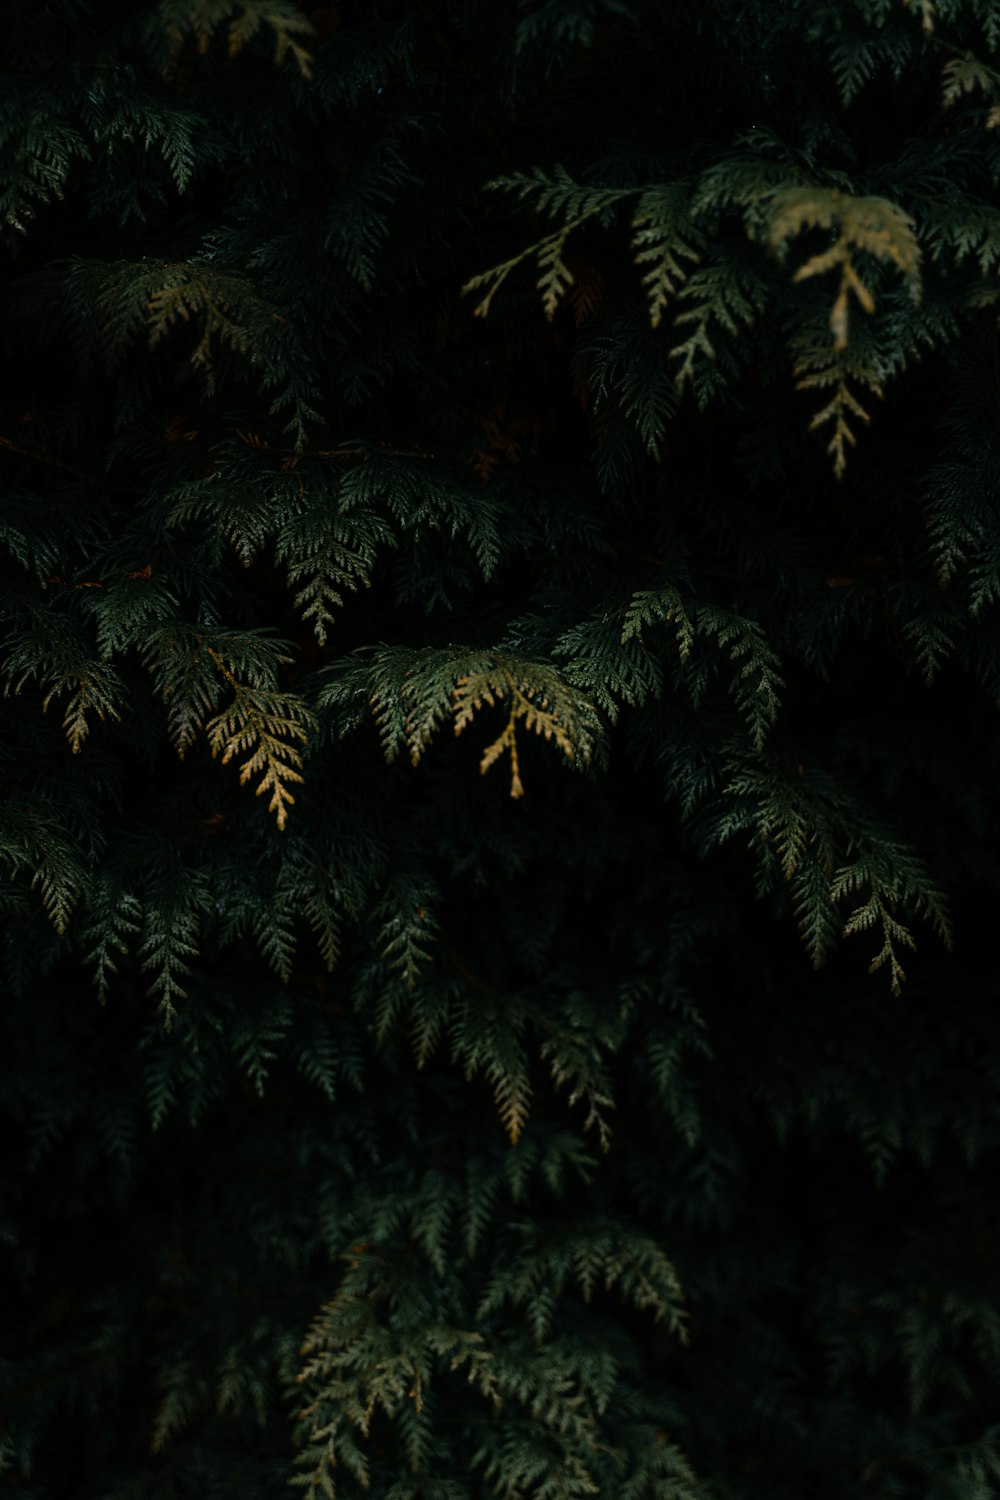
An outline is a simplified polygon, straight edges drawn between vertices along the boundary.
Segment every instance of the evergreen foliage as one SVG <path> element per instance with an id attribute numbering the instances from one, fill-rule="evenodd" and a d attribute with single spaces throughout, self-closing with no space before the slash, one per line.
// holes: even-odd
<path id="1" fill-rule="evenodd" d="M 290 0 L 11 0 L 0 107 L 4 362 L 0 382 L 0 988 L 1 1475 L 16 1500 L 320 1500 L 612 1500 L 988 1500 L 1000 1485 L 1000 1020 L 995 1003 L 1000 667 L 1000 12 L 992 0 L 703 1 L 606 0 L 299 5 Z"/>

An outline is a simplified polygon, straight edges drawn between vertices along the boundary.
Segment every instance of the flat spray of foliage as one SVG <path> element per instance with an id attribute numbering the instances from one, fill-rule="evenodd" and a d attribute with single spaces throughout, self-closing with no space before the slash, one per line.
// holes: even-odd
<path id="1" fill-rule="evenodd" d="M 5 14 L 1 123 L 0 491 L 0 1115 L 0 1474 L 17 1500 L 268 1500 L 297 1491 L 310 1500 L 987 1500 L 1000 1486 L 1000 1022 L 996 1011 L 1000 635 L 1000 11 L 993 0 L 546 0 L 297 5 L 290 0 L 12 0 Z"/>

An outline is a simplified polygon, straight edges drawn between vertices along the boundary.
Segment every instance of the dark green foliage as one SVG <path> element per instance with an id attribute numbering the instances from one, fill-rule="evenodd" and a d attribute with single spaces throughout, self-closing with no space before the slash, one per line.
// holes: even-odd
<path id="1" fill-rule="evenodd" d="M 5 17 L 0 162 L 5 277 L 0 384 L 0 905 L 1 1475 L 18 1500 L 272 1500 L 277 1494 L 391 1500 L 988 1500 L 1000 1486 L 1000 1017 L 994 999 L 1000 749 L 1000 13 L 992 0 L 525 1 L 299 7 L 290 0 L 14 1 Z"/>

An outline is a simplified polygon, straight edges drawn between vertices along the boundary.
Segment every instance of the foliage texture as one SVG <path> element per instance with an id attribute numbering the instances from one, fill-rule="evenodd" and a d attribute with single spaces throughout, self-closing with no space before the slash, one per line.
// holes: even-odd
<path id="1" fill-rule="evenodd" d="M 988 1500 L 1000 1488 L 1000 1040 L 994 932 L 1000 889 L 1000 13 L 994 0 L 538 0 L 297 4 L 290 0 L 10 0 L 0 101 L 0 246 L 4 259 L 0 420 L 0 1278 L 0 1475 L 16 1500 L 486 1500 Z"/>

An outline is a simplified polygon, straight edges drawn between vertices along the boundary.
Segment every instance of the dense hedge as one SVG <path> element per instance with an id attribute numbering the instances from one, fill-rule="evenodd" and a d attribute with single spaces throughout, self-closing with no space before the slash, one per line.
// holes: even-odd
<path id="1" fill-rule="evenodd" d="M 2 1026 L 0 1471 L 20 1500 L 269 1500 L 287 1492 L 384 1500 L 891 1500 L 988 1500 L 1000 1480 L 999 1018 L 995 1001 L 1000 663 L 1000 12 L 991 0 L 699 0 L 450 0 L 295 7 L 290 0 L 12 1 L 0 104 L 5 275 L 0 400 Z"/>

